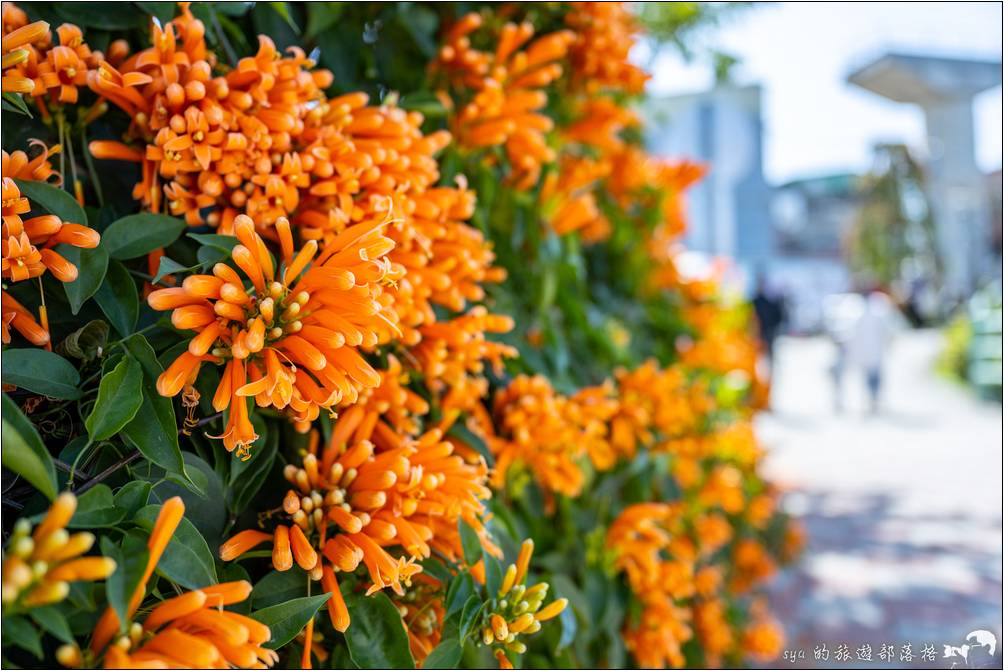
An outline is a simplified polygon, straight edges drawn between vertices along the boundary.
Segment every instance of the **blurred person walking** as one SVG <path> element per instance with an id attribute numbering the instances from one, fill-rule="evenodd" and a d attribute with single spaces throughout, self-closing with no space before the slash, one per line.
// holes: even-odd
<path id="1" fill-rule="evenodd" d="M 879 410 L 883 378 L 883 366 L 895 327 L 896 312 L 888 296 L 879 290 L 873 290 L 865 297 L 861 311 L 855 323 L 850 337 L 848 354 L 851 362 L 863 371 L 868 391 L 871 412 L 875 415 Z"/>
<path id="2" fill-rule="evenodd" d="M 774 356 L 774 350 L 777 337 L 781 334 L 783 325 L 786 321 L 786 308 L 784 296 L 769 291 L 765 279 L 761 274 L 757 280 L 756 292 L 752 301 L 758 324 L 758 333 L 762 348 L 766 355 L 771 371 L 773 376 Z"/>

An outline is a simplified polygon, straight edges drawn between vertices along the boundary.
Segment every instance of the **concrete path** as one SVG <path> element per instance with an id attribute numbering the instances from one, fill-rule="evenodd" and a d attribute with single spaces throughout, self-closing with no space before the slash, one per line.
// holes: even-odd
<path id="1" fill-rule="evenodd" d="M 769 589 L 773 608 L 786 627 L 795 667 L 864 668 L 913 667 L 930 668 L 1001 667 L 1002 597 L 1002 413 L 1000 404 L 981 402 L 965 390 L 939 378 L 932 368 L 941 343 L 936 332 L 914 331 L 899 336 L 888 360 L 883 408 L 877 416 L 867 414 L 863 380 L 853 374 L 845 381 L 845 411 L 837 414 L 828 369 L 835 351 L 825 339 L 785 339 L 780 343 L 771 411 L 758 418 L 758 433 L 771 452 L 764 466 L 768 477 L 788 489 L 784 508 L 803 519 L 808 531 L 808 547 L 800 563 L 778 576 Z M 945 658 L 945 645 L 961 646 L 973 630 L 990 630 L 998 641 L 992 660 L 986 656 L 988 648 L 973 649 L 972 655 Z M 841 644 L 846 645 L 847 655 L 835 654 Z M 775 663 L 789 666 L 784 657 Z"/>

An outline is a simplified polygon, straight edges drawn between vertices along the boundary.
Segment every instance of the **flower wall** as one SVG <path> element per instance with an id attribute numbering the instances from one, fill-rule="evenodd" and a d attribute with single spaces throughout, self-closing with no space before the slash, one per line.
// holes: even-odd
<path id="1" fill-rule="evenodd" d="M 775 656 L 784 640 L 757 588 L 798 550 L 799 529 L 776 510 L 777 492 L 757 471 L 762 452 L 750 423 L 765 394 L 747 306 L 721 290 L 715 277 L 680 273 L 685 191 L 709 167 L 647 155 L 638 108 L 648 75 L 628 58 L 641 31 L 628 7 L 617 3 L 496 4 L 172 3 L 3 4 L 3 657 L 5 665 L 87 667 L 666 667 L 735 665 Z"/>

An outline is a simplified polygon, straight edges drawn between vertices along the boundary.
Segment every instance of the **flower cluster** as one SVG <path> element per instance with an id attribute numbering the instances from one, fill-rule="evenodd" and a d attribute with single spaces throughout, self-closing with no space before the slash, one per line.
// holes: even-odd
<path id="1" fill-rule="evenodd" d="M 2 598 L 4 613 L 21 608 L 31 608 L 59 602 L 68 596 L 71 582 L 104 580 L 115 571 L 116 563 L 110 558 L 99 556 L 82 556 L 91 549 L 96 537 L 90 532 L 70 533 L 65 529 L 76 511 L 77 499 L 72 493 L 64 492 L 53 503 L 41 521 L 34 529 L 27 519 L 21 518 L 16 523 L 5 550 L 2 568 Z"/>
<path id="2" fill-rule="evenodd" d="M 361 345 L 375 345 L 382 332 L 396 330 L 392 314 L 380 301 L 380 284 L 387 272 L 387 263 L 381 260 L 394 244 L 380 233 L 386 222 L 363 222 L 338 236 L 321 248 L 312 239 L 296 252 L 288 220 L 280 216 L 275 227 L 281 246 L 281 262 L 277 269 L 268 248 L 247 215 L 237 215 L 233 226 L 239 241 L 231 255 L 244 277 L 227 264 L 216 263 L 212 275 L 190 275 L 180 287 L 153 291 L 147 300 L 154 309 L 171 310 L 174 327 L 199 331 L 184 351 L 158 379 L 158 392 L 172 397 L 194 381 L 204 360 L 226 365 L 212 403 L 217 412 L 229 408 L 229 420 L 222 438 L 227 449 L 247 458 L 250 446 L 258 437 L 249 420 L 246 397 L 253 397 L 259 407 L 289 408 L 296 422 L 307 424 L 318 416 L 319 409 L 357 400 L 360 389 L 375 387 L 380 377 L 355 348 Z"/>
<path id="3" fill-rule="evenodd" d="M 153 24 L 150 48 L 123 59 L 117 67 L 106 61 L 86 76 L 89 87 L 127 113 L 131 119 L 127 144 L 114 141 L 93 141 L 90 148 L 95 157 L 143 162 L 143 178 L 135 187 L 133 197 L 157 213 L 166 201 L 166 209 L 193 224 L 209 223 L 228 233 L 236 213 L 246 213 L 260 226 L 268 226 L 297 209 L 301 189 L 309 188 L 312 173 L 331 174 L 331 161 L 312 161 L 312 153 L 297 153 L 295 145 L 309 118 L 319 118 L 324 111 L 322 89 L 331 84 L 332 76 L 324 70 L 312 71 L 313 62 L 298 48 L 282 57 L 269 37 L 260 36 L 257 54 L 244 58 L 225 75 L 213 76 L 217 58 L 205 45 L 205 25 L 193 15 L 185 2 L 180 15 L 165 25 Z"/>
<path id="4" fill-rule="evenodd" d="M 47 94 L 51 104 L 60 105 L 77 103 L 80 88 L 86 85 L 89 72 L 97 68 L 104 59 L 102 52 L 92 51 L 84 41 L 81 28 L 67 22 L 57 28 L 55 42 L 46 22 L 40 21 L 29 23 L 26 14 L 11 2 L 3 4 L 3 91 L 30 94 L 35 100 L 43 114 L 48 114 L 45 98 Z"/>
<path id="5" fill-rule="evenodd" d="M 269 628 L 254 619 L 223 608 L 244 601 L 250 596 L 252 585 L 246 581 L 222 583 L 187 592 L 162 601 L 140 620 L 136 616 L 150 579 L 185 512 L 185 506 L 179 496 L 164 501 L 150 534 L 148 544 L 149 555 L 144 571 L 129 598 L 126 622 L 122 622 L 117 611 L 109 605 L 94 628 L 88 651 L 83 651 L 71 644 L 64 645 L 56 655 L 65 666 L 78 667 L 84 659 L 103 655 L 104 668 L 120 669 L 137 668 L 258 668 L 270 666 L 278 660 L 276 652 L 262 646 L 272 637 Z"/>
<path id="6" fill-rule="evenodd" d="M 447 32 L 433 68 L 444 71 L 450 84 L 464 100 L 457 108 L 455 123 L 458 144 L 471 149 L 504 146 L 514 188 L 527 191 L 538 182 L 543 165 L 553 162 L 556 154 L 547 144 L 546 134 L 553 129 L 553 120 L 539 111 L 549 103 L 545 89 L 562 75 L 563 69 L 558 62 L 565 57 L 575 37 L 571 31 L 560 31 L 533 39 L 535 30 L 531 23 L 505 23 L 499 31 L 494 52 L 480 51 L 471 46 L 471 34 L 483 26 L 483 18 L 478 14 L 468 14 L 456 22 Z"/>
<path id="7" fill-rule="evenodd" d="M 572 11 L 567 12 L 565 23 L 575 33 L 575 39 L 570 48 L 571 81 L 574 86 L 593 94 L 602 90 L 620 91 L 631 94 L 641 93 L 649 76 L 644 70 L 630 61 L 630 53 L 636 42 L 639 29 L 636 19 L 624 3 L 614 2 L 574 2 Z"/>
<path id="8" fill-rule="evenodd" d="M 422 567 L 414 562 L 430 557 L 433 550 L 450 561 L 458 561 L 462 553 L 457 526 L 460 519 L 480 533 L 484 547 L 494 550 L 481 519 L 489 492 L 485 484 L 488 470 L 481 456 L 460 456 L 454 444 L 437 428 L 411 438 L 406 429 L 400 433 L 365 405 L 388 406 L 380 402 L 355 405 L 341 416 L 328 443 L 320 451 L 316 434 L 300 466 L 288 465 L 283 474 L 293 487 L 283 499 L 282 509 L 288 521 L 277 524 L 272 534 L 252 529 L 240 532 L 220 547 L 221 559 L 233 560 L 262 543 L 272 540 L 272 565 L 279 571 L 289 570 L 294 562 L 333 595 L 327 604 L 332 626 L 342 632 L 351 624 L 335 575 L 340 572 L 353 573 L 360 567 L 366 568 L 370 584 L 367 594 L 389 587 L 401 596 Z"/>
<path id="9" fill-rule="evenodd" d="M 14 180 L 47 182 L 54 176 L 58 177 L 48 159 L 54 152 L 40 142 L 34 142 L 41 151 L 31 160 L 24 151 L 2 152 L 2 211 L 3 219 L 0 243 L 2 250 L 2 278 L 12 283 L 39 277 L 47 271 L 62 282 L 74 282 L 78 275 L 78 268 L 58 252 L 54 247 L 61 244 L 87 249 L 95 248 L 100 242 L 100 233 L 82 224 L 65 222 L 53 213 L 25 218 L 35 208 Z M 4 291 L 3 296 L 3 343 L 10 343 L 9 327 L 13 327 L 34 345 L 48 345 L 50 337 L 44 302 L 40 310 L 40 324 L 25 307 Z"/>
<path id="10" fill-rule="evenodd" d="M 516 562 L 506 567 L 494 604 L 487 609 L 485 618 L 487 623 L 481 630 L 481 641 L 484 645 L 493 647 L 496 660 L 502 669 L 513 668 L 507 653 L 520 654 L 526 652 L 526 645 L 517 639 L 524 634 L 532 634 L 541 630 L 541 624 L 561 614 L 569 604 L 566 598 L 559 598 L 543 606 L 549 587 L 548 582 L 539 582 L 529 586 L 526 583 L 527 573 L 534 547 L 532 539 L 527 539 L 522 543 Z"/>

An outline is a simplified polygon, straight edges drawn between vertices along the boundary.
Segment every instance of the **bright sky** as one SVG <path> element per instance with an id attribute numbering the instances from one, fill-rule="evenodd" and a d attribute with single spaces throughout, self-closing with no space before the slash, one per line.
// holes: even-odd
<path id="1" fill-rule="evenodd" d="M 706 31 L 698 39 L 741 58 L 735 78 L 739 83 L 760 83 L 763 87 L 763 114 L 765 130 L 765 175 L 772 184 L 796 178 L 842 171 L 865 172 L 871 165 L 871 146 L 878 141 L 900 141 L 921 149 L 924 145 L 923 115 L 918 108 L 890 101 L 846 83 L 847 74 L 887 51 L 1000 60 L 1002 52 L 1002 5 L 996 2 L 890 3 L 789 3 L 761 4 L 734 12 L 718 27 Z M 709 62 L 685 63 L 676 52 L 668 49 L 648 66 L 654 74 L 649 91 L 656 96 L 695 92 L 709 88 L 714 80 Z M 999 87 L 978 95 L 974 106 L 978 164 L 985 172 L 1002 166 L 1002 95 Z"/>

